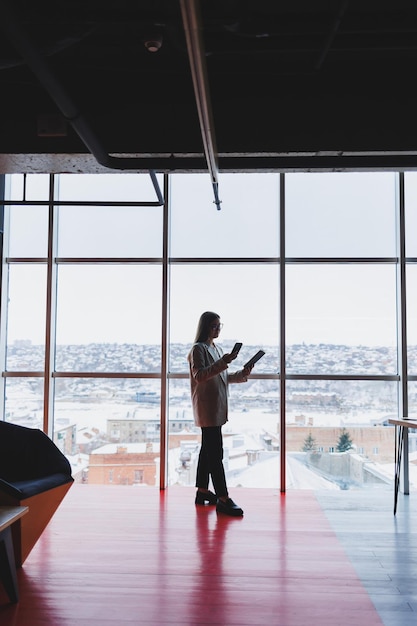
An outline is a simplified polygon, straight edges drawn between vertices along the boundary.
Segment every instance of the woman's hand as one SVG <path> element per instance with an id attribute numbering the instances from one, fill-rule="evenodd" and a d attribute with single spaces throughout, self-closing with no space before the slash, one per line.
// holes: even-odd
<path id="1" fill-rule="evenodd" d="M 233 360 L 237 358 L 237 353 L 226 353 L 222 355 L 222 360 L 227 364 L 231 363 Z"/>
<path id="2" fill-rule="evenodd" d="M 245 377 L 248 377 L 250 374 L 254 366 L 253 365 L 248 367 L 243 368 L 242 372 Z"/>

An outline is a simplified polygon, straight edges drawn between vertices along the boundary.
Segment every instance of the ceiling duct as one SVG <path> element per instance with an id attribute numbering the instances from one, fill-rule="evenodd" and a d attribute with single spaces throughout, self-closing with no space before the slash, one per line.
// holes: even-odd
<path id="1" fill-rule="evenodd" d="M 108 168 L 122 170 L 140 171 L 143 167 L 143 159 L 122 157 L 120 158 L 109 155 L 102 145 L 101 141 L 94 132 L 89 122 L 57 79 L 46 61 L 40 52 L 32 43 L 29 38 L 21 27 L 17 18 L 9 3 L 2 2 L 1 7 L 2 17 L 1 26 L 19 53 L 51 97 L 65 118 L 75 130 L 87 148 L 100 164 Z M 160 206 L 165 203 L 154 170 L 149 170 L 151 178 Z"/>

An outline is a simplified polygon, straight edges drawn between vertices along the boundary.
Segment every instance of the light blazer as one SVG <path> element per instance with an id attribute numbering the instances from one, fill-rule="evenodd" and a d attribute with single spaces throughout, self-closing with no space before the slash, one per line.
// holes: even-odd
<path id="1" fill-rule="evenodd" d="M 216 345 L 217 355 L 215 349 L 210 347 L 204 342 L 194 343 L 188 356 L 190 372 L 191 395 L 195 424 L 201 427 L 222 426 L 228 420 L 228 384 L 246 382 L 248 378 L 240 371 L 231 374 L 227 373 L 228 366 L 221 357 L 223 353 L 222 349 Z"/>

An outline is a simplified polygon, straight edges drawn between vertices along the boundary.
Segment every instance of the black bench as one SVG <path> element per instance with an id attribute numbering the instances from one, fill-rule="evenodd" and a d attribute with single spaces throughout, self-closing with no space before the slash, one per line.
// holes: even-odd
<path id="1" fill-rule="evenodd" d="M 14 524 L 12 530 L 16 566 L 20 567 L 34 546 L 72 484 L 73 480 L 69 461 L 48 436 L 41 430 L 24 427 L 6 422 L 0 422 L 0 505 L 17 506 L 29 506 L 29 512 Z"/>

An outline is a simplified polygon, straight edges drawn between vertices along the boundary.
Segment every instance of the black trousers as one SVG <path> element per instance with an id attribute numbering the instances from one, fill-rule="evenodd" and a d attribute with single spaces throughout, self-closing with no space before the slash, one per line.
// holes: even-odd
<path id="1" fill-rule="evenodd" d="M 227 496 L 228 493 L 223 463 L 223 444 L 221 426 L 217 427 L 201 427 L 202 439 L 197 468 L 196 481 L 196 488 L 208 489 L 210 476 L 212 481 L 214 490 L 218 497 Z"/>

